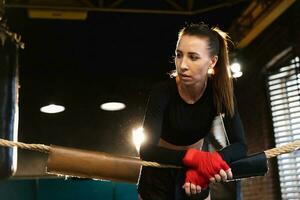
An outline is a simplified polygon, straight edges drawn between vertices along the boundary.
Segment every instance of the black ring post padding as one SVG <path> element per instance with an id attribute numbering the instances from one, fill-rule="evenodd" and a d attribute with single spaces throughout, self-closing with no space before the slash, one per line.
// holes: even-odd
<path id="1" fill-rule="evenodd" d="M 17 66 L 17 48 L 15 44 L 11 40 L 7 38 L 3 40 L 3 36 L 0 40 L 0 103 L 0 138 L 8 140 L 14 140 L 14 132 L 16 132 L 15 121 L 17 111 L 17 98 L 18 90 L 17 86 L 18 82 L 17 75 L 18 77 Z M 8 178 L 14 174 L 16 170 L 16 164 L 14 160 L 14 155 L 16 155 L 17 148 L 0 147 L 0 179 Z M 0 37 L 2 33 L 0 30 Z"/>
<path id="2" fill-rule="evenodd" d="M 264 152 L 260 153 L 254 154 L 239 160 L 232 162 L 230 165 L 233 175 L 233 179 L 238 179 L 251 177 L 258 176 L 263 176 L 267 173 L 268 169 L 268 164 L 266 156 Z"/>

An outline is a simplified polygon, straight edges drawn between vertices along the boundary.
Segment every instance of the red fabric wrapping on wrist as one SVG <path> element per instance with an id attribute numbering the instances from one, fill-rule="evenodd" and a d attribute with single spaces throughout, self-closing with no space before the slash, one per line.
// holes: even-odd
<path id="1" fill-rule="evenodd" d="M 198 173 L 203 176 L 207 179 L 214 177 L 215 174 L 219 174 L 220 170 L 222 169 L 225 171 L 229 169 L 230 168 L 226 162 L 221 157 L 218 152 L 206 152 L 195 149 L 188 149 L 183 159 L 183 163 L 187 166 L 197 170 Z"/>

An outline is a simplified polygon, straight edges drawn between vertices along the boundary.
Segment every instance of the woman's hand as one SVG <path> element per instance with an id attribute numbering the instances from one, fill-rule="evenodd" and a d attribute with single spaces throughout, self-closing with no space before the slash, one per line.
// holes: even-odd
<path id="1" fill-rule="evenodd" d="M 197 171 L 199 175 L 204 179 L 206 180 L 201 183 L 205 185 L 200 185 L 201 187 L 205 187 L 209 180 L 213 182 L 220 182 L 221 180 L 225 181 L 232 178 L 232 174 L 229 165 L 226 163 L 218 152 L 207 152 L 195 149 L 188 149 L 187 152 L 184 157 L 183 160 L 184 165 L 188 167 L 189 169 L 193 169 Z"/>
<path id="2" fill-rule="evenodd" d="M 185 190 L 185 193 L 189 196 L 191 196 L 193 194 L 201 193 L 202 189 L 206 189 L 208 187 L 209 181 L 213 183 L 224 181 L 231 179 L 232 179 L 233 175 L 232 174 L 231 169 L 229 169 L 225 171 L 222 169 L 216 174 L 212 177 L 209 178 L 209 180 L 202 174 L 200 173 L 196 170 L 192 169 L 188 169 L 186 172 L 185 184 L 181 187 Z"/>

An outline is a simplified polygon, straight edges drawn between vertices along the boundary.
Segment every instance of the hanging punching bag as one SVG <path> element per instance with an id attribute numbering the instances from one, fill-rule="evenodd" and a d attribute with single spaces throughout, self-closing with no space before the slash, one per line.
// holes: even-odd
<path id="1" fill-rule="evenodd" d="M 17 141 L 18 121 L 18 88 L 19 84 L 18 73 L 18 47 L 10 36 L 6 34 L 4 29 L 0 26 L 0 138 L 13 141 Z M 0 179 L 7 178 L 13 175 L 16 170 L 17 162 L 17 148 L 8 148 L 0 146 Z"/>

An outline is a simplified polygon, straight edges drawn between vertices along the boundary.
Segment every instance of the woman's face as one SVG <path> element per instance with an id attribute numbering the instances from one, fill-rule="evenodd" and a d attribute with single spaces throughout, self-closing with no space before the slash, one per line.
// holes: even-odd
<path id="1" fill-rule="evenodd" d="M 190 85 L 199 83 L 203 83 L 207 78 L 208 67 L 214 67 L 217 61 L 217 56 L 211 56 L 209 51 L 208 40 L 207 38 L 187 35 L 183 35 L 179 40 L 177 44 L 175 62 L 177 72 L 180 80 L 183 84 Z"/>

